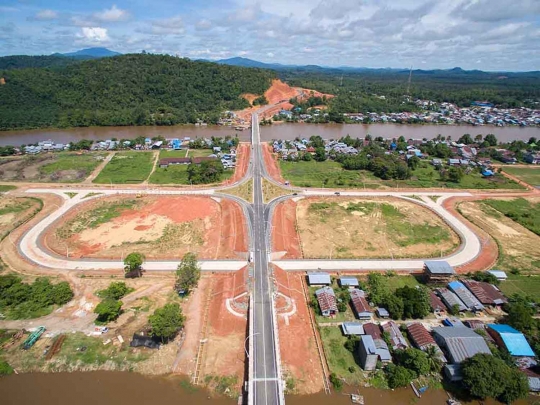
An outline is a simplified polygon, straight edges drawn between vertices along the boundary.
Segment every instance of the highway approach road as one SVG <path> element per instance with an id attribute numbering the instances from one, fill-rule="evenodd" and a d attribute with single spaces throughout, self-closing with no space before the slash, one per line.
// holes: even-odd
<path id="1" fill-rule="evenodd" d="M 252 221 L 254 277 L 250 313 L 252 320 L 250 320 L 250 348 L 251 364 L 249 388 L 249 404 L 264 405 L 280 404 L 284 403 L 279 362 L 279 348 L 277 344 L 277 330 L 272 285 L 270 278 L 269 257 L 266 241 L 266 230 L 267 226 L 262 188 L 263 159 L 259 131 L 258 118 L 255 113 L 252 118 L 253 150 L 253 223 Z"/>

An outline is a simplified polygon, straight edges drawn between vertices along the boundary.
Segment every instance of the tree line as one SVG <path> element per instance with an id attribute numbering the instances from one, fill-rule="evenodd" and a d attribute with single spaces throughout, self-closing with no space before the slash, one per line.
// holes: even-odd
<path id="1" fill-rule="evenodd" d="M 215 64 L 163 55 L 132 54 L 52 67 L 36 67 L 0 70 L 0 77 L 5 78 L 5 84 L 0 86 L 0 130 L 22 128 L 106 126 L 104 125 L 173 125 L 183 123 L 195 123 L 199 118 L 211 123 L 217 122 L 222 111 L 249 108 L 249 103 L 239 95 L 246 93 L 262 94 L 268 89 L 275 74 L 270 71 Z"/>

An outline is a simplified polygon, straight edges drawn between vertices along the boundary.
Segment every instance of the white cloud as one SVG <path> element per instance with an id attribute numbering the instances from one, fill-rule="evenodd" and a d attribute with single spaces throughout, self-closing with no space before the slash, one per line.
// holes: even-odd
<path id="1" fill-rule="evenodd" d="M 275 56 L 274 53 L 270 52 L 267 52 L 266 55 L 271 58 L 273 58 Z"/>
<path id="2" fill-rule="evenodd" d="M 78 37 L 90 43 L 99 43 L 108 42 L 110 39 L 108 35 L 108 32 L 106 28 L 98 27 L 84 27 L 81 29 L 81 33 L 77 34 Z"/>
<path id="3" fill-rule="evenodd" d="M 102 22 L 116 22 L 123 21 L 127 20 L 130 16 L 129 12 L 125 10 L 120 9 L 114 4 L 110 9 L 106 9 L 101 12 L 95 13 L 94 16 L 95 19 Z"/>
<path id="4" fill-rule="evenodd" d="M 202 19 L 198 21 L 195 26 L 197 30 L 207 30 L 211 28 L 212 26 L 212 24 L 210 20 L 206 19 Z"/>
<path id="5" fill-rule="evenodd" d="M 53 10 L 48 9 L 45 9 L 38 11 L 35 15 L 29 18 L 29 20 L 40 21 L 48 21 L 57 19 L 59 16 L 57 12 Z"/>
<path id="6" fill-rule="evenodd" d="M 167 19 L 155 20 L 151 21 L 149 26 L 141 27 L 137 29 L 138 32 L 147 34 L 164 36 L 165 35 L 182 35 L 185 31 L 185 27 L 181 16 L 175 16 Z"/>

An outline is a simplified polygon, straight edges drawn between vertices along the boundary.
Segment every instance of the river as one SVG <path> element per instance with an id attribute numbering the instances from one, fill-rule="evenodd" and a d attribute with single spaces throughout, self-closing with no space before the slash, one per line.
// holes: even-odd
<path id="1" fill-rule="evenodd" d="M 96 372 L 50 373 L 33 373 L 14 375 L 0 378 L 0 404 L 5 405 L 110 405 L 145 405 L 150 404 L 169 405 L 186 404 L 233 405 L 237 403 L 235 399 L 211 397 L 205 389 L 192 389 L 181 383 L 183 379 L 174 376 L 166 377 L 147 377 L 135 373 L 98 371 Z M 406 405 L 410 404 L 423 405 L 444 405 L 447 397 L 443 390 L 429 390 L 418 400 L 410 389 L 388 390 L 378 390 L 371 388 L 363 388 L 359 391 L 364 397 L 366 405 Z M 332 395 L 321 394 L 305 396 L 288 396 L 285 401 L 289 405 L 351 405 L 349 396 L 337 393 Z M 515 404 L 533 404 L 533 398 L 528 401 L 520 401 Z M 494 405 L 499 403 L 485 400 L 484 405 Z M 345 387 L 352 392 L 357 391 L 350 387 Z M 479 404 L 475 401 L 469 404 Z"/>
<path id="2" fill-rule="evenodd" d="M 439 134 L 452 137 L 455 141 L 464 134 L 469 132 L 473 137 L 479 134 L 485 135 L 489 133 L 495 134 L 500 141 L 522 140 L 527 141 L 531 137 L 540 138 L 540 127 L 512 127 L 440 125 L 372 124 L 368 125 L 360 124 L 317 124 L 295 123 L 277 123 L 272 125 L 261 127 L 261 140 L 268 141 L 275 139 L 284 139 L 291 140 L 297 137 L 304 137 L 308 138 L 313 135 L 319 135 L 326 139 L 337 139 L 348 134 L 352 137 L 364 138 L 368 134 L 389 138 L 398 137 L 402 135 L 407 139 L 435 138 Z M 251 136 L 251 130 L 237 131 L 233 128 L 220 126 L 205 126 L 181 125 L 165 127 L 148 126 L 144 127 L 95 127 L 83 128 L 0 131 L 0 146 L 8 145 L 19 146 L 23 144 L 30 144 L 50 139 L 58 143 L 65 143 L 84 139 L 103 140 L 114 138 L 121 139 L 132 139 L 139 136 L 150 137 L 161 135 L 166 138 L 203 137 L 209 138 L 213 136 L 220 137 L 237 135 L 241 141 L 249 141 Z"/>

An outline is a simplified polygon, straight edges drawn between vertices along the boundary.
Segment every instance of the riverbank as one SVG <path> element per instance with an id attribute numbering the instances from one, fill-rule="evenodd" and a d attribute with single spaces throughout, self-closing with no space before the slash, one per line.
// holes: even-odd
<path id="1" fill-rule="evenodd" d="M 174 405 L 181 403 L 197 405 L 205 403 L 216 405 L 233 405 L 237 400 L 213 394 L 203 388 L 191 386 L 186 379 L 179 376 L 147 377 L 134 373 L 110 372 L 101 371 L 85 373 L 33 373 L 8 376 L 0 379 L 0 393 L 3 405 L 34 405 L 37 401 L 41 405 L 70 405 L 119 404 L 142 405 L 158 402 L 162 405 Z M 349 393 L 360 393 L 364 398 L 366 405 L 374 405 L 378 404 L 393 405 L 413 404 L 420 405 L 443 405 L 448 397 L 444 390 L 428 390 L 418 399 L 409 388 L 394 390 L 380 390 L 369 388 L 345 387 L 342 393 L 289 396 L 285 397 L 288 405 L 351 405 Z M 525 400 L 516 402 L 517 405 L 534 404 L 535 396 Z M 499 403 L 491 400 L 481 402 L 486 405 L 494 405 Z M 473 405 L 479 404 L 478 400 L 466 403 Z"/>
<path id="2" fill-rule="evenodd" d="M 261 141 L 269 141 L 276 139 L 292 140 L 299 136 L 308 138 L 313 135 L 319 135 L 327 139 L 337 139 L 349 135 L 354 138 L 363 138 L 368 134 L 374 137 L 392 138 L 402 136 L 415 139 L 432 139 L 440 135 L 449 136 L 456 140 L 467 132 L 473 136 L 480 134 L 484 136 L 490 133 L 495 134 L 500 142 L 509 142 L 513 140 L 519 140 L 528 141 L 530 137 L 540 137 L 540 127 L 530 127 L 508 126 L 509 127 L 430 124 L 397 124 L 393 123 L 357 124 L 343 124 L 278 123 L 261 127 Z M 139 136 L 150 137 L 162 136 L 169 139 L 174 138 L 204 138 L 232 136 L 237 136 L 242 141 L 251 141 L 251 130 L 239 131 L 229 126 L 199 126 L 188 124 L 174 126 L 154 126 L 92 127 L 61 129 L 42 129 L 7 131 L 0 131 L 0 146 L 10 145 L 17 146 L 24 144 L 31 144 L 50 139 L 58 143 L 64 143 L 86 139 L 93 140 L 104 140 L 113 138 L 122 139 L 133 139 Z"/>

